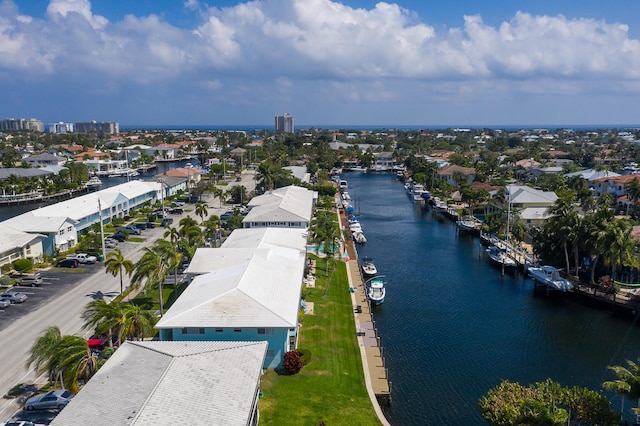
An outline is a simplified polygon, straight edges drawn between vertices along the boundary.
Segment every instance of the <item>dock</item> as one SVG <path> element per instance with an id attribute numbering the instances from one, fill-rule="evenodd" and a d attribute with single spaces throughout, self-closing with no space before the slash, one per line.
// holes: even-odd
<path id="1" fill-rule="evenodd" d="M 363 361 L 363 367 L 368 388 L 372 390 L 379 405 L 386 406 L 391 403 L 391 383 L 388 378 L 388 371 L 386 367 L 382 348 L 371 310 L 371 306 L 366 295 L 365 282 L 362 276 L 354 243 L 347 237 L 344 244 L 345 251 L 348 256 L 347 269 L 351 290 L 358 341 Z M 349 227 L 347 218 L 342 208 L 339 215 L 342 230 L 349 234 Z"/>

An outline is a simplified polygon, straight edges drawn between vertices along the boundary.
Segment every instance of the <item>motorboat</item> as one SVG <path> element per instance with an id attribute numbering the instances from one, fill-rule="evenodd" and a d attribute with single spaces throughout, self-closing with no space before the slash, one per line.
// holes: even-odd
<path id="1" fill-rule="evenodd" d="M 99 178 L 100 177 L 93 175 L 85 185 L 87 188 L 91 189 L 100 187 L 104 184 L 103 183 Z"/>
<path id="2" fill-rule="evenodd" d="M 424 202 L 425 200 L 426 199 L 422 197 L 423 192 L 425 191 L 423 185 L 418 183 L 414 183 L 412 191 L 412 195 L 414 202 Z"/>
<path id="3" fill-rule="evenodd" d="M 529 275 L 537 282 L 544 285 L 549 289 L 558 290 L 564 292 L 572 290 L 573 286 L 570 281 L 561 277 L 559 269 L 552 266 L 544 265 L 539 267 L 532 267 L 528 268 Z"/>
<path id="4" fill-rule="evenodd" d="M 356 231 L 352 232 L 352 237 L 355 242 L 361 244 L 363 244 L 367 242 L 367 240 L 363 232 L 361 231 Z"/>
<path id="5" fill-rule="evenodd" d="M 369 257 L 363 257 L 361 260 L 361 265 L 362 271 L 364 275 L 372 277 L 376 275 L 377 275 L 377 269 L 373 261 L 374 260 Z"/>
<path id="6" fill-rule="evenodd" d="M 472 216 L 466 216 L 456 222 L 456 224 L 461 231 L 472 232 L 479 232 L 481 228 L 482 222 L 476 218 Z"/>
<path id="7" fill-rule="evenodd" d="M 488 256 L 492 263 L 501 268 L 511 271 L 515 271 L 517 267 L 517 263 L 514 259 L 509 256 L 505 250 L 499 247 L 492 245 L 487 250 Z"/>
<path id="8" fill-rule="evenodd" d="M 340 180 L 338 186 L 340 191 L 344 191 L 348 189 L 348 182 L 345 180 Z"/>
<path id="9" fill-rule="evenodd" d="M 440 199 L 436 199 L 433 207 L 436 212 L 444 213 L 447 212 L 448 208 L 448 203 L 445 201 Z"/>
<path id="10" fill-rule="evenodd" d="M 374 278 L 369 281 L 367 292 L 367 296 L 369 301 L 374 305 L 379 305 L 383 303 L 386 295 L 386 291 L 383 280 L 379 278 Z"/>

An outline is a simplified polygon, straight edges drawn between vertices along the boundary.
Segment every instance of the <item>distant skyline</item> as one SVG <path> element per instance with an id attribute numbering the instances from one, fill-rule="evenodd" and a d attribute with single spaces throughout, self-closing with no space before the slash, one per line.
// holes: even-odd
<path id="1" fill-rule="evenodd" d="M 398 2 L 306 0 L 217 1 L 95 0 L 0 0 L 0 75 L 3 85 L 0 118 L 36 118 L 45 122 L 118 121 L 122 126 L 187 125 L 272 127 L 276 115 L 291 113 L 300 127 L 316 125 L 407 126 L 601 126 L 640 123 L 637 103 L 640 87 L 640 1 L 542 0 L 481 2 L 469 0 L 445 2 L 403 0 Z"/>

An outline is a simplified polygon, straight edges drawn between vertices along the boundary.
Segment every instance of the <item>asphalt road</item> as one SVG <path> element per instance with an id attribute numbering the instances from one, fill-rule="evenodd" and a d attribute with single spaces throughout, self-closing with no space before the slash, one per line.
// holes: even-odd
<path id="1" fill-rule="evenodd" d="M 83 265 L 79 271 L 61 271 L 61 268 L 41 272 L 44 282 L 41 287 L 19 287 L 20 291 L 27 293 L 29 298 L 22 304 L 15 304 L 0 312 L 0 357 L 3 367 L 0 377 L 0 395 L 4 395 L 18 383 L 34 383 L 39 379 L 33 370 L 25 368 L 25 363 L 29 350 L 33 343 L 45 329 L 51 326 L 58 326 L 63 334 L 90 335 L 90 331 L 82 329 L 81 313 L 88 302 L 102 295 L 107 299 L 115 297 L 120 291 L 119 277 L 104 273 L 104 265 L 100 262 L 94 265 Z M 150 246 L 156 239 L 162 238 L 166 228 L 158 227 L 146 230 L 139 236 L 146 239 L 141 243 L 125 242 L 117 244 L 127 259 L 137 262 L 144 253 L 144 248 Z M 23 412 L 17 400 L 0 398 L 0 419 L 22 419 L 48 423 L 55 414 L 46 412 L 32 414 Z M 228 189 L 232 185 L 244 185 L 250 193 L 255 187 L 254 172 L 244 172 L 240 182 L 230 182 L 228 186 L 222 188 Z M 208 215 L 220 214 L 227 210 L 228 206 L 220 208 L 219 201 L 206 196 L 204 200 L 209 204 Z M 198 220 L 193 205 L 187 204 L 185 213 L 181 215 L 172 215 L 176 227 L 181 218 L 190 215 Z M 125 275 L 124 282 L 125 288 L 129 283 L 129 279 Z"/>

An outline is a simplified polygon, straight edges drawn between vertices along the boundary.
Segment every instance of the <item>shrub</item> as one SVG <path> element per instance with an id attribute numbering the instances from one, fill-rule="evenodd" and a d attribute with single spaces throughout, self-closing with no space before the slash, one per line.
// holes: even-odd
<path id="1" fill-rule="evenodd" d="M 26 272 L 32 269 L 33 265 L 33 261 L 30 259 L 21 258 L 14 261 L 13 264 L 14 269 L 15 269 L 20 272 Z"/>
<path id="2" fill-rule="evenodd" d="M 0 276 L 0 286 L 5 287 L 7 287 L 11 285 L 13 280 L 8 276 L 6 275 L 2 275 L 4 276 Z"/>
<path id="3" fill-rule="evenodd" d="M 283 365 L 284 369 L 290 374 L 295 374 L 299 372 L 302 368 L 303 364 L 297 351 L 289 351 L 284 354 L 284 358 Z"/>
<path id="4" fill-rule="evenodd" d="M 310 350 L 306 349 L 298 348 L 297 351 L 302 362 L 303 366 L 305 366 L 309 364 L 312 358 L 312 353 Z"/>

